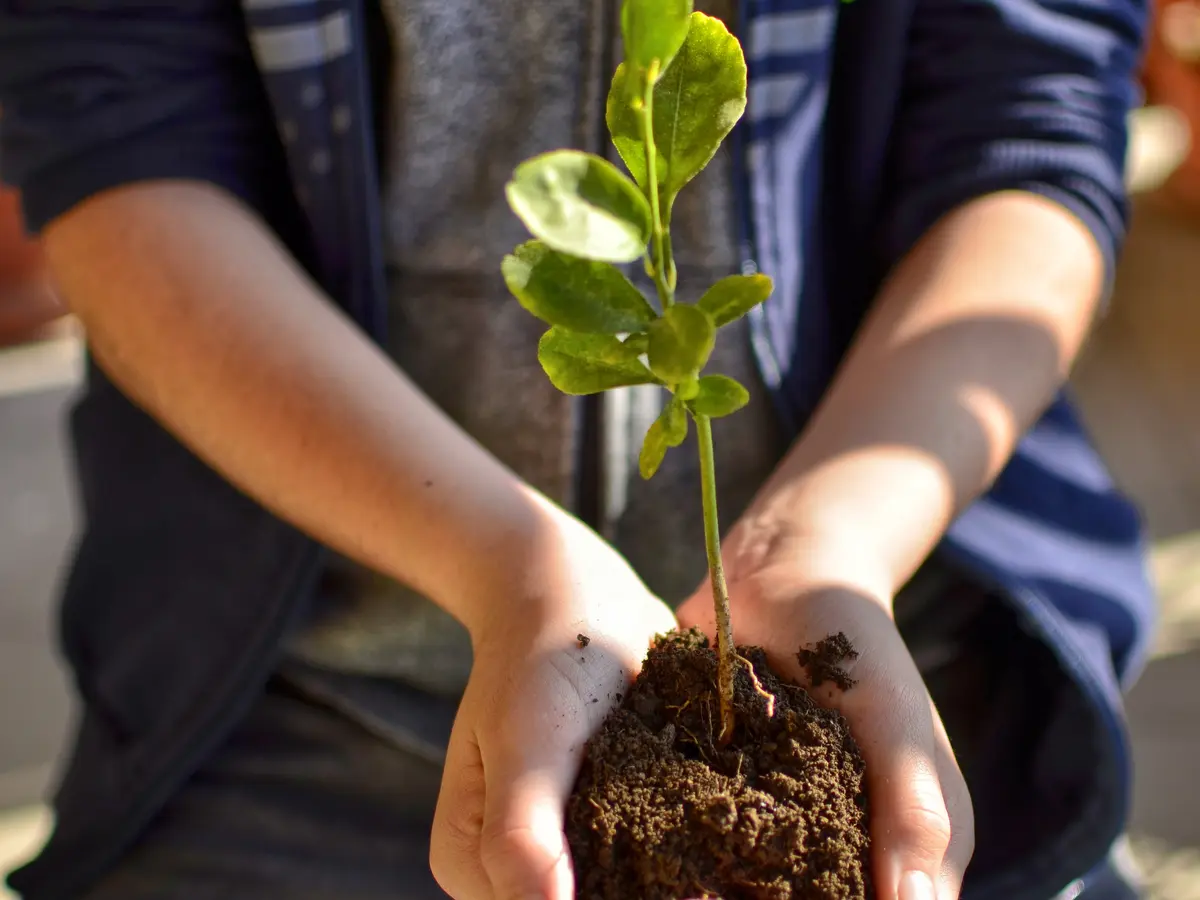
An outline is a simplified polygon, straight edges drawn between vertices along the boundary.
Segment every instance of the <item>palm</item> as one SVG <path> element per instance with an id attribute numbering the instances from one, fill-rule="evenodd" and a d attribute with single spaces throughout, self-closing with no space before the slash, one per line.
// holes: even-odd
<path id="1" fill-rule="evenodd" d="M 491 900 L 502 897 L 537 896 L 555 900 L 569 900 L 574 896 L 573 877 L 563 831 L 563 810 L 578 771 L 584 747 L 636 675 L 654 636 L 676 627 L 671 611 L 647 591 L 624 561 L 593 535 L 572 529 L 565 575 L 554 580 L 555 614 L 549 619 L 515 616 L 506 619 L 476 649 L 475 665 L 454 726 L 435 822 L 431 863 L 441 885 L 457 900 Z"/>
<path id="2" fill-rule="evenodd" d="M 848 637 L 859 656 L 845 661 L 844 668 L 855 684 L 845 692 L 829 682 L 811 689 L 816 701 L 843 713 L 866 759 L 877 883 L 894 885 L 900 877 L 895 860 L 903 853 L 935 856 L 941 860 L 941 884 L 946 896 L 955 896 L 973 849 L 973 823 L 970 799 L 943 727 L 917 669 L 892 620 L 886 600 L 845 588 L 815 587 L 797 570 L 730 585 L 735 612 L 735 639 L 739 644 L 762 646 L 776 671 L 808 686 L 810 681 L 797 659 L 797 650 L 840 631 Z M 699 627 L 712 635 L 713 611 L 709 590 L 702 589 L 678 610 L 681 626 Z"/>

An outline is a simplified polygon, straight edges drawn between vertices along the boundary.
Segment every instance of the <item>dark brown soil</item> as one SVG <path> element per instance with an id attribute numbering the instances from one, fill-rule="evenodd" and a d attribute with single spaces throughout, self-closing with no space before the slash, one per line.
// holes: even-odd
<path id="1" fill-rule="evenodd" d="M 829 681 L 843 691 L 851 689 L 855 684 L 855 680 L 848 675 L 843 667 L 845 660 L 856 660 L 859 655 L 845 635 L 839 632 L 820 641 L 811 648 L 801 648 L 796 655 L 798 663 L 807 670 L 812 687 L 818 687 Z"/>
<path id="2" fill-rule="evenodd" d="M 746 667 L 739 667 L 736 683 L 737 729 L 728 747 L 714 745 L 719 716 L 716 688 L 716 654 L 702 634 L 691 632 L 661 637 L 628 695 L 588 746 L 585 762 L 568 807 L 567 833 L 577 875 L 577 900 L 867 900 L 874 897 L 870 876 L 863 760 L 841 715 L 817 706 L 802 687 L 782 681 L 767 668 L 765 655 L 759 648 L 740 648 L 740 654 L 752 664 L 762 687 L 776 697 L 774 717 L 767 718 L 765 701 L 755 690 Z M 853 650 L 843 636 L 809 650 L 809 669 L 826 680 Z"/>

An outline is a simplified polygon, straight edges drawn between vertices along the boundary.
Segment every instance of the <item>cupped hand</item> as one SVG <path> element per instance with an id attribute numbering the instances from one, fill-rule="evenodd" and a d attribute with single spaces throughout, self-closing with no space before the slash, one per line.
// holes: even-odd
<path id="1" fill-rule="evenodd" d="M 812 689 L 817 701 L 843 713 L 865 757 L 875 880 L 880 900 L 956 900 L 974 845 L 973 813 L 969 795 L 938 713 L 891 616 L 891 599 L 873 591 L 825 580 L 817 584 L 801 562 L 786 562 L 737 576 L 730 584 L 736 643 L 763 647 L 776 671 L 806 685 L 811 684 L 796 657 L 797 650 L 838 632 L 844 632 L 860 655 L 844 664 L 855 685 L 844 692 L 829 684 Z M 680 624 L 714 633 L 711 591 L 705 586 L 679 610 Z"/>
<path id="2" fill-rule="evenodd" d="M 622 557 L 582 524 L 563 514 L 550 546 L 535 556 L 523 580 L 514 585 L 497 585 L 490 621 L 473 630 L 475 664 L 452 731 L 432 835 L 431 864 L 436 880 L 454 900 L 573 900 L 573 875 L 564 833 L 564 808 L 579 768 L 584 747 L 636 674 L 655 635 L 677 626 L 671 611 L 648 591 Z"/>

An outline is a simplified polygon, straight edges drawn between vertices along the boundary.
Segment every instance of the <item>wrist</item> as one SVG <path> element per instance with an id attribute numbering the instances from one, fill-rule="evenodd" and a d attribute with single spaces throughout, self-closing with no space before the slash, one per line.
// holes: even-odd
<path id="1" fill-rule="evenodd" d="M 820 435 L 813 432 L 796 446 L 729 537 L 728 548 L 734 570 L 754 571 L 772 567 L 801 565 L 817 578 L 843 581 L 877 595 L 891 596 L 910 578 L 949 526 L 954 510 L 954 494 L 943 467 L 938 462 L 902 447 L 876 446 L 850 451 L 813 448 Z"/>
<path id="2" fill-rule="evenodd" d="M 578 519 L 530 487 L 521 484 L 520 510 L 497 528 L 495 538 L 486 545 L 473 547 L 464 556 L 461 582 L 455 587 L 462 625 L 466 627 L 474 643 L 522 639 L 552 630 L 566 628 L 573 616 L 571 579 L 588 576 L 573 570 L 580 542 L 601 540 Z"/>
<path id="3" fill-rule="evenodd" d="M 731 532 L 724 545 L 725 561 L 731 584 L 753 583 L 757 588 L 744 594 L 767 603 L 794 597 L 797 580 L 802 581 L 808 590 L 849 590 L 872 597 L 890 609 L 891 600 L 902 581 L 891 566 L 887 554 L 864 538 L 867 531 L 856 526 L 854 520 L 798 516 L 793 509 L 780 509 L 769 505 L 749 512 Z"/>

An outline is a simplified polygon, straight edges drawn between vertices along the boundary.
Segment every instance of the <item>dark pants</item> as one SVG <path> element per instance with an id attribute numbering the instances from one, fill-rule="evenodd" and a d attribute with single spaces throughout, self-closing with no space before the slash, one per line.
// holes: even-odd
<path id="1" fill-rule="evenodd" d="M 274 678 L 249 716 L 224 747 L 185 786 L 120 863 L 85 895 L 86 900 L 446 900 L 430 873 L 428 861 L 430 827 L 441 776 L 440 766 L 416 753 L 405 751 L 281 677 Z"/>

